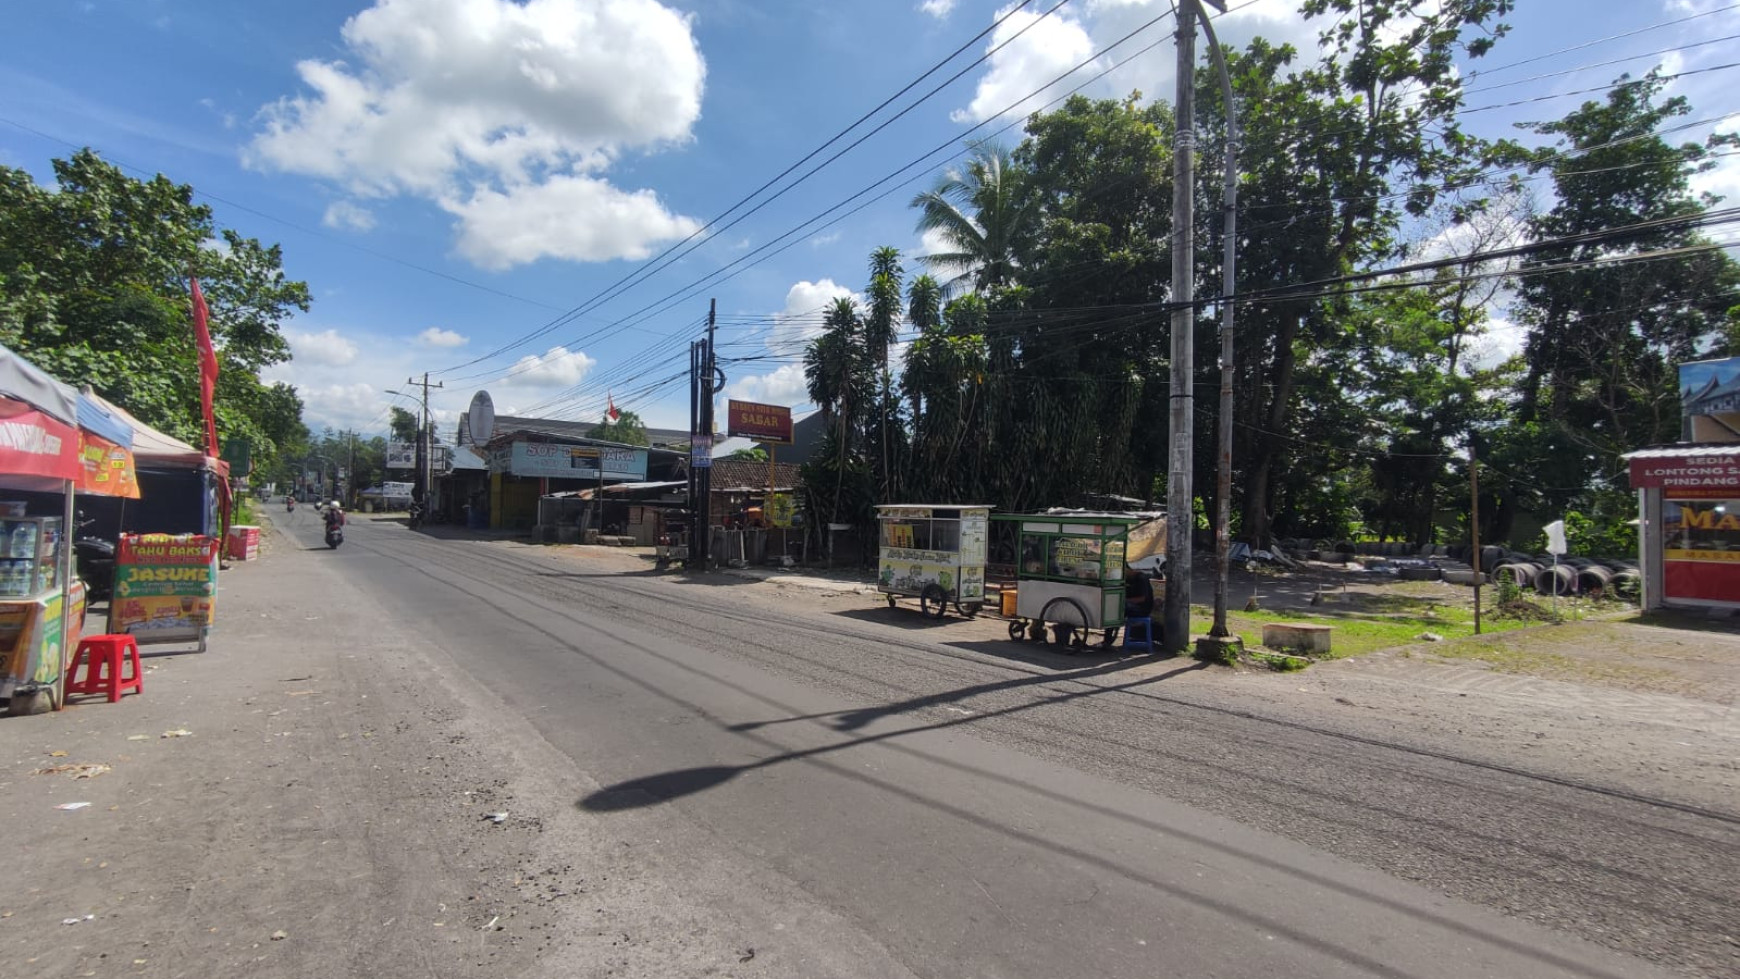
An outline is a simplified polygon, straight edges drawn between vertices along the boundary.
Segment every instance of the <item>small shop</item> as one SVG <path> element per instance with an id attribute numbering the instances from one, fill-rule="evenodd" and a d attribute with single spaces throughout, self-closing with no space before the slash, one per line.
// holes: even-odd
<path id="1" fill-rule="evenodd" d="M 985 593 L 984 581 L 990 508 L 985 506 L 935 505 L 878 505 L 879 543 L 878 589 L 893 608 L 901 597 L 917 598 L 923 615 L 941 619 L 950 603 L 963 617 L 975 617 L 981 609 Z"/>
<path id="2" fill-rule="evenodd" d="M 536 433 L 516 432 L 492 440 L 484 454 L 490 474 L 486 493 L 491 529 L 529 529 L 539 524 L 540 499 L 551 495 L 593 490 L 615 483 L 642 483 L 648 481 L 649 468 L 667 473 L 686 455 L 676 451 L 575 439 L 560 439 Z"/>
<path id="3" fill-rule="evenodd" d="M 1708 444 L 1682 444 L 1641 450 L 1628 455 L 1631 487 L 1638 492 L 1640 561 L 1643 580 L 1643 607 L 1740 608 L 1740 442 Z"/>

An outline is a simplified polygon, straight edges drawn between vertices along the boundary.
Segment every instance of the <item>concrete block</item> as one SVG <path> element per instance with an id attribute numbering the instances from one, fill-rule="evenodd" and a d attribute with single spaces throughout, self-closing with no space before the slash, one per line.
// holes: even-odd
<path id="1" fill-rule="evenodd" d="M 1262 640 L 1264 646 L 1273 649 L 1297 650 L 1309 653 L 1328 654 L 1331 650 L 1331 626 L 1308 624 L 1268 623 L 1263 626 Z"/>

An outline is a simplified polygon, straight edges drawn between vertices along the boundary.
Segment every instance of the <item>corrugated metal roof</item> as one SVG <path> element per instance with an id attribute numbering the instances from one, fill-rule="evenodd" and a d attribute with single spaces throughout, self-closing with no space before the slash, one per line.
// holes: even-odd
<path id="1" fill-rule="evenodd" d="M 1623 459 L 1666 459 L 1689 458 L 1726 454 L 1740 454 L 1740 442 L 1734 443 L 1686 443 L 1667 446 L 1659 446 L 1642 449 L 1623 455 Z"/>

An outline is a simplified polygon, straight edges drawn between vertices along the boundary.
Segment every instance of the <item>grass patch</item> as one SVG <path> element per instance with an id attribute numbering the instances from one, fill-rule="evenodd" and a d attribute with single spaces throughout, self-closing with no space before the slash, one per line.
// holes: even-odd
<path id="1" fill-rule="evenodd" d="M 1472 608 L 1404 594 L 1363 595 L 1350 593 L 1344 600 L 1304 611 L 1229 611 L 1228 627 L 1243 639 L 1248 649 L 1262 646 L 1262 626 L 1266 623 L 1315 624 L 1333 627 L 1331 658 L 1354 656 L 1418 642 L 1421 635 L 1428 632 L 1450 640 L 1474 635 Z M 1482 633 L 1503 632 L 1539 622 L 1532 610 L 1525 615 L 1519 607 L 1507 616 L 1490 609 L 1482 617 Z M 1198 634 L 1207 633 L 1213 621 L 1209 615 L 1193 615 L 1192 631 Z M 1569 603 L 1562 599 L 1560 605 L 1562 612 Z"/>

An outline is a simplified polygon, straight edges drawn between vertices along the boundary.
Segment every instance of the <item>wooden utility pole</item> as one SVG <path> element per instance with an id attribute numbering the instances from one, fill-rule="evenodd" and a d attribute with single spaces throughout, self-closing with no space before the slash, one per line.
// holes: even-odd
<path id="1" fill-rule="evenodd" d="M 407 379 L 407 384 L 422 387 L 421 408 L 417 446 L 417 478 L 414 487 L 414 497 L 427 511 L 432 480 L 432 443 L 429 419 L 429 391 L 431 387 L 438 389 L 443 388 L 443 382 L 429 382 L 429 373 L 425 372 L 420 382 L 414 377 Z"/>

